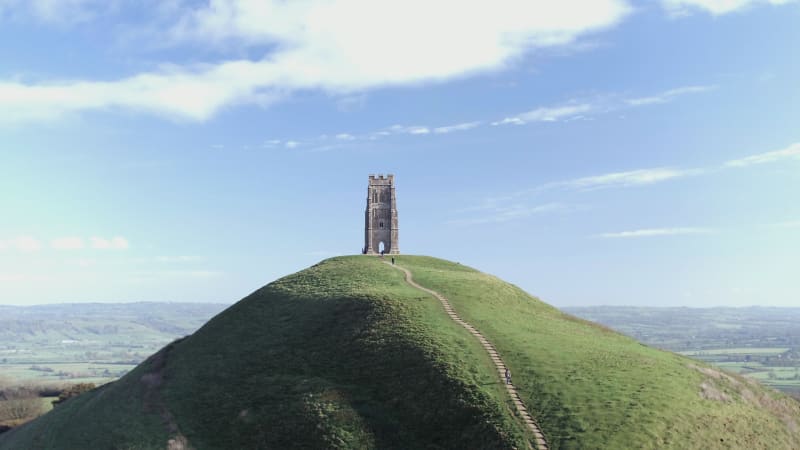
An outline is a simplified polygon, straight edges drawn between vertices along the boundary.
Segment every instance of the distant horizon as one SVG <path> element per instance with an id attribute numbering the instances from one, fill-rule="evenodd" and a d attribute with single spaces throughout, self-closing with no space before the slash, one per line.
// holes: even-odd
<path id="1" fill-rule="evenodd" d="M 665 305 L 625 305 L 621 304 L 613 305 L 577 305 L 559 306 L 552 303 L 544 302 L 559 309 L 603 308 L 638 308 L 669 309 L 752 309 L 756 308 L 771 309 L 800 309 L 800 306 L 747 305 L 739 306 L 715 305 L 711 306 Z M 238 302 L 239 300 L 230 303 L 222 302 L 172 301 L 154 301 L 144 300 L 142 301 L 123 301 L 119 302 L 111 301 L 104 302 L 94 301 L 69 301 L 48 303 L 26 304 L 0 304 L 0 308 L 4 307 L 27 308 L 57 306 L 84 305 L 122 305 L 145 304 L 163 304 L 210 305 L 222 305 L 229 306 Z"/>
<path id="2" fill-rule="evenodd" d="M 86 300 L 168 298 L 178 302 L 238 300 L 266 282 L 305 268 L 325 257 L 361 250 L 369 174 L 395 174 L 400 254 L 433 254 L 492 273 L 555 305 L 760 305 L 789 306 L 800 303 L 800 204 L 792 193 L 800 192 L 800 57 L 800 1 L 602 0 L 564 2 L 414 2 L 311 0 L 302 3 L 250 0 L 126 2 L 32 0 L 0 2 L 0 206 L 0 303 L 49 303 L 72 297 Z"/>

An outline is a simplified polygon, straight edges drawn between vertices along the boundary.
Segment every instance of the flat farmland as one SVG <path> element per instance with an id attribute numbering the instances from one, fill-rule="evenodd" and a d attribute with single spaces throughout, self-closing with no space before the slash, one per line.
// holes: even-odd
<path id="1" fill-rule="evenodd" d="M 759 307 L 737 308 L 671 308 L 627 307 L 589 307 L 585 308 L 565 308 L 566 312 L 597 322 L 633 337 L 648 345 L 672 351 L 713 364 L 728 371 L 748 376 L 774 388 L 800 397 L 800 308 L 769 308 Z"/>
<path id="2" fill-rule="evenodd" d="M 190 334 L 227 306 L 223 304 L 151 303 L 104 304 L 66 304 L 23 307 L 0 306 L 0 380 L 12 385 L 58 385 L 80 383 L 101 384 L 119 378 L 149 356 L 173 340 Z"/>

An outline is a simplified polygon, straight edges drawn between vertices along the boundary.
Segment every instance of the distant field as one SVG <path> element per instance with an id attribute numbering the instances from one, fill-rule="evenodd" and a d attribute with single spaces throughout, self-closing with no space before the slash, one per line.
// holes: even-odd
<path id="1" fill-rule="evenodd" d="M 649 345 L 672 351 L 713 364 L 726 370 L 748 376 L 774 388 L 800 396 L 800 308 L 658 308 L 636 307 L 591 307 L 587 308 L 566 308 L 567 312 L 603 324 L 633 337 Z"/>
<path id="2" fill-rule="evenodd" d="M 12 380 L 19 384 L 29 383 L 40 384 L 87 383 L 103 384 L 120 377 L 135 367 L 135 364 L 114 364 L 86 362 L 78 362 L 74 363 L 48 363 L 35 369 L 30 364 L 10 364 L 0 365 L 0 375 Z M 52 371 L 44 371 L 40 368 L 50 369 Z"/>
<path id="3" fill-rule="evenodd" d="M 151 303 L 105 304 L 91 304 L 64 304 L 23 307 L 0 306 L 0 378 L 12 384 L 56 384 L 89 383 L 102 384 L 120 377 L 169 342 L 191 333 L 227 306 L 223 304 Z"/>
<path id="4" fill-rule="evenodd" d="M 777 347 L 775 348 L 764 347 L 760 348 L 726 348 L 712 349 L 694 350 L 677 352 L 689 356 L 716 355 L 745 355 L 749 354 L 766 355 L 773 354 L 775 355 L 783 353 L 791 349 L 784 347 Z"/>

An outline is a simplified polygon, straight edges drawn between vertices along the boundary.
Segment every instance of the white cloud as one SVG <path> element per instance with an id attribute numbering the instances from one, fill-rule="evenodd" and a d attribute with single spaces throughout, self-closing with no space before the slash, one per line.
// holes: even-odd
<path id="1" fill-rule="evenodd" d="M 428 1 L 351 0 L 290 2 L 243 0 L 211 0 L 208 4 L 187 14 L 169 31 L 172 38 L 181 42 L 255 44 L 272 51 L 259 60 L 236 60 L 207 65 L 169 66 L 111 81 L 59 80 L 37 83 L 10 81 L 0 83 L 0 121 L 18 121 L 52 119 L 80 111 L 125 109 L 199 121 L 208 119 L 225 107 L 242 103 L 269 104 L 292 90 L 310 89 L 342 94 L 386 86 L 442 81 L 484 71 L 498 70 L 508 66 L 533 49 L 570 44 L 585 34 L 613 26 L 625 17 L 631 9 L 625 0 L 563 0 L 559 2 L 504 0 L 463 2 L 454 0 Z"/>
<path id="2" fill-rule="evenodd" d="M 714 89 L 716 86 L 687 86 L 669 90 L 653 96 L 628 99 L 624 102 L 631 106 L 642 106 L 652 104 L 658 104 L 670 102 L 672 100 L 676 97 L 688 94 L 701 93 Z"/>
<path id="3" fill-rule="evenodd" d="M 770 225 L 773 227 L 776 228 L 800 228 L 800 220 L 794 220 L 796 221 L 792 221 L 778 222 Z"/>
<path id="4" fill-rule="evenodd" d="M 430 134 L 431 131 L 429 127 L 425 126 L 406 126 L 397 124 L 391 126 L 386 130 L 379 131 L 371 134 L 373 136 L 387 136 L 393 134 L 400 134 L 423 135 Z"/>
<path id="5" fill-rule="evenodd" d="M 662 4 L 669 13 L 675 15 L 684 15 L 688 14 L 693 10 L 701 9 L 714 15 L 720 15 L 737 11 L 750 7 L 762 4 L 781 5 L 792 3 L 797 0 L 662 0 Z"/>
<path id="6" fill-rule="evenodd" d="M 566 205 L 556 202 L 532 206 L 517 204 L 506 206 L 493 206 L 487 205 L 468 209 L 471 210 L 483 210 L 487 212 L 482 217 L 451 220 L 450 223 L 459 224 L 472 224 L 499 223 L 526 218 L 535 215 L 544 213 L 565 211 L 571 209 Z"/>
<path id="7" fill-rule="evenodd" d="M 699 85 L 679 87 L 648 96 L 635 98 L 622 98 L 618 95 L 612 95 L 598 96 L 591 99 L 579 100 L 575 99 L 559 105 L 539 107 L 526 112 L 505 118 L 491 123 L 493 126 L 504 125 L 524 125 L 529 123 L 567 121 L 587 119 L 587 115 L 595 115 L 652 104 L 666 103 L 679 96 L 700 93 L 716 88 L 716 86 L 708 86 Z"/>
<path id="8" fill-rule="evenodd" d="M 562 182 L 552 183 L 544 187 L 567 187 L 585 190 L 597 189 L 615 187 L 626 187 L 652 184 L 676 178 L 700 174 L 703 170 L 695 169 L 652 168 L 610 173 L 601 175 L 584 177 Z"/>
<path id="9" fill-rule="evenodd" d="M 179 256 L 159 256 L 155 258 L 155 261 L 162 263 L 190 263 L 201 262 L 205 261 L 205 258 L 200 256 L 186 255 L 181 255 Z"/>
<path id="10" fill-rule="evenodd" d="M 607 233 L 603 233 L 595 236 L 603 238 L 631 238 L 642 237 L 665 236 L 679 235 L 696 234 L 707 234 L 712 232 L 712 230 L 705 228 L 683 227 L 679 227 L 675 228 L 666 228 L 644 229 L 629 231 Z"/>
<path id="11" fill-rule="evenodd" d="M 79 237 L 62 237 L 51 240 L 51 248 L 58 250 L 72 250 L 83 249 L 85 245 L 83 239 Z"/>
<path id="12" fill-rule="evenodd" d="M 282 142 L 281 140 L 273 139 L 269 140 L 265 140 L 261 145 L 262 148 L 274 148 L 280 145 Z"/>
<path id="13" fill-rule="evenodd" d="M 462 123 L 446 126 L 437 127 L 433 129 L 433 132 L 437 134 L 446 134 L 459 131 L 466 131 L 480 126 L 483 123 L 479 121 L 475 121 L 469 122 Z"/>
<path id="14" fill-rule="evenodd" d="M 37 84 L 25 84 L 18 82 L 0 82 L 0 122 L 21 122 L 35 120 L 55 119 L 66 114 L 88 110 L 104 110 L 125 109 L 193 120 L 206 120 L 223 107 L 242 102 L 258 102 L 268 105 L 276 96 L 260 90 L 263 71 L 258 63 L 247 61 L 235 61 L 212 66 L 202 66 L 191 68 L 164 67 L 158 72 L 142 74 L 112 82 L 66 81 Z"/>
<path id="15" fill-rule="evenodd" d="M 459 212 L 485 212 L 483 217 L 471 219 L 461 219 L 450 221 L 454 223 L 464 223 L 468 224 L 498 222 L 503 222 L 544 212 L 561 211 L 572 211 L 584 209 L 584 206 L 569 206 L 556 202 L 531 207 L 513 202 L 519 202 L 521 198 L 550 191 L 562 189 L 586 191 L 610 188 L 623 188 L 649 185 L 673 179 L 705 173 L 702 169 L 653 168 L 603 174 L 547 183 L 531 189 L 522 190 L 509 194 L 492 198 L 488 198 L 480 205 L 461 209 Z"/>
<path id="16" fill-rule="evenodd" d="M 594 107 L 588 103 L 582 103 L 580 104 L 567 104 L 551 107 L 541 107 L 512 117 L 508 117 L 492 123 L 493 126 L 510 124 L 517 125 L 521 125 L 534 122 L 552 122 L 572 117 L 584 113 L 590 112 Z"/>
<path id="17" fill-rule="evenodd" d="M 534 122 L 542 122 L 582 120 L 591 120 L 592 115 L 599 114 L 642 105 L 656 103 L 664 103 L 680 95 L 702 92 L 715 88 L 713 86 L 686 86 L 672 89 L 652 96 L 626 100 L 612 94 L 597 98 L 593 101 L 579 102 L 574 100 L 557 106 L 542 107 L 494 122 L 490 122 L 493 126 L 509 124 L 521 125 Z M 368 140 L 373 141 L 396 135 L 412 135 L 423 136 L 433 134 L 446 134 L 470 130 L 483 126 L 488 122 L 482 121 L 471 121 L 436 127 L 417 125 L 411 126 L 396 124 L 380 130 L 359 134 L 341 133 L 331 136 L 323 134 L 315 138 L 306 138 L 299 141 L 287 141 L 285 145 L 290 148 L 298 147 L 300 141 L 311 145 L 308 151 L 324 151 L 343 147 L 346 141 Z M 327 141 L 330 137 L 343 143 L 338 145 L 313 145 L 323 141 Z M 281 140 L 270 140 L 264 142 L 261 147 L 269 148 L 280 144 Z"/>
<path id="18" fill-rule="evenodd" d="M 19 236 L 14 238 L 5 240 L 0 240 L 0 250 L 7 249 L 12 249 L 24 252 L 32 252 L 40 250 L 43 246 L 40 240 L 30 236 Z"/>
<path id="19" fill-rule="evenodd" d="M 791 145 L 783 149 L 763 153 L 749 156 L 744 158 L 727 161 L 724 165 L 727 167 L 743 167 L 755 164 L 760 164 L 773 162 L 786 159 L 800 159 L 800 142 Z"/>
<path id="20" fill-rule="evenodd" d="M 125 238 L 121 237 L 114 237 L 109 239 L 100 237 L 90 237 L 89 240 L 91 249 L 108 250 L 124 250 L 129 248 L 129 242 Z"/>
<path id="21" fill-rule="evenodd" d="M 0 272 L 0 282 L 4 283 L 19 282 L 43 281 L 47 281 L 49 279 L 46 277 L 41 275 L 9 272 L 3 273 Z"/>

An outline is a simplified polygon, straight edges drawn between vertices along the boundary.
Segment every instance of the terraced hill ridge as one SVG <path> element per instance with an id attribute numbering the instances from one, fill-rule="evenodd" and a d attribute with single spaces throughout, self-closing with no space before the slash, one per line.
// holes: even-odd
<path id="1" fill-rule="evenodd" d="M 462 265 L 430 257 L 398 256 L 397 264 L 411 272 L 415 282 L 442 295 L 459 318 L 491 342 L 496 354 L 491 357 L 473 333 L 455 321 L 437 297 L 406 284 L 403 273 L 372 256 L 336 257 L 265 286 L 218 315 L 191 336 L 168 345 L 123 378 L 70 401 L 25 426 L 0 435 L 0 449 L 75 448 L 117 449 L 336 448 L 508 448 L 536 448 L 536 437 L 516 408 L 520 400 L 539 425 L 550 448 L 800 449 L 800 403 L 757 384 L 678 355 L 650 348 L 608 329 L 565 314 L 505 282 Z M 498 359 L 510 368 L 518 397 L 513 399 L 498 376 Z"/>

